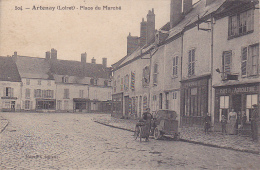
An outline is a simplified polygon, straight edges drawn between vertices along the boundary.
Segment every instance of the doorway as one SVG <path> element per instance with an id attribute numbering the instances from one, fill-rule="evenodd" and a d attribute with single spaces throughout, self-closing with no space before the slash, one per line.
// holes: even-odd
<path id="1" fill-rule="evenodd" d="M 236 113 L 241 112 L 242 103 L 241 100 L 241 95 L 233 95 L 232 98 L 232 107 Z"/>

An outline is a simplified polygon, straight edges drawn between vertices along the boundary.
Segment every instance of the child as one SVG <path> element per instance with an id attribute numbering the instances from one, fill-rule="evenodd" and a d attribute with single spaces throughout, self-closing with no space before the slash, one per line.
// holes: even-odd
<path id="1" fill-rule="evenodd" d="M 222 115 L 221 119 L 222 129 L 222 134 L 226 134 L 227 132 L 226 131 L 226 127 L 227 121 L 225 115 Z"/>

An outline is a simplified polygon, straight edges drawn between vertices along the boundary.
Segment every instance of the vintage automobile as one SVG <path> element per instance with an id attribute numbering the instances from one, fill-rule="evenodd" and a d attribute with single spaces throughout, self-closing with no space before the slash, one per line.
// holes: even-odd
<path id="1" fill-rule="evenodd" d="M 177 114 L 175 111 L 169 110 L 158 110 L 154 115 L 151 127 L 151 135 L 153 135 L 156 140 L 161 138 L 164 135 L 169 135 L 175 139 L 179 139 L 178 124 L 178 120 L 176 120 L 177 116 Z"/>

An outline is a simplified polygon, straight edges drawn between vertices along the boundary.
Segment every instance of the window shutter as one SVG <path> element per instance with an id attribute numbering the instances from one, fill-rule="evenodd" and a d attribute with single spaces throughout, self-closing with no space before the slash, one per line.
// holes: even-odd
<path id="1" fill-rule="evenodd" d="M 252 74 L 252 48 L 250 45 L 248 51 L 248 57 L 249 55 L 248 60 L 248 71 L 247 72 L 250 77 Z"/>
<path id="2" fill-rule="evenodd" d="M 37 96 L 37 91 L 38 90 L 34 89 L 34 98 L 38 97 Z"/>
<path id="3" fill-rule="evenodd" d="M 242 52 L 241 57 L 242 55 L 241 60 L 241 74 L 242 76 L 247 74 L 247 47 L 242 47 Z"/>
<path id="4" fill-rule="evenodd" d="M 6 87 L 4 87 L 3 90 L 3 97 L 6 96 Z"/>

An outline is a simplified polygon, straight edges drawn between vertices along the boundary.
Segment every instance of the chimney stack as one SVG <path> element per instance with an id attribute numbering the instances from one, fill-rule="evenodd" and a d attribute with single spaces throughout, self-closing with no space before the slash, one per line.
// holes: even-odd
<path id="1" fill-rule="evenodd" d="M 171 0 L 170 13 L 170 27 L 171 29 L 178 24 L 182 17 L 182 0 Z"/>
<path id="2" fill-rule="evenodd" d="M 186 14 L 189 12 L 190 12 L 190 11 L 192 8 L 192 0 L 183 0 L 183 13 Z"/>
<path id="3" fill-rule="evenodd" d="M 15 61 L 17 61 L 17 56 L 18 58 L 17 53 L 15 50 L 13 57 L 12 55 L 13 61 L 17 62 Z"/>
<path id="4" fill-rule="evenodd" d="M 148 11 L 147 18 L 147 27 L 146 40 L 146 44 L 150 44 L 150 43 L 154 42 L 155 36 L 155 17 L 154 10 L 152 7 L 152 11 L 150 10 Z"/>
<path id="5" fill-rule="evenodd" d="M 131 34 L 130 32 L 127 38 L 127 55 L 130 55 L 132 53 L 138 48 L 139 44 L 139 38 L 136 36 L 131 36 Z"/>
<path id="6" fill-rule="evenodd" d="M 53 48 L 51 50 L 51 59 L 53 60 L 57 60 L 57 50 Z"/>
<path id="7" fill-rule="evenodd" d="M 142 17 L 142 22 L 140 24 L 140 40 L 139 44 L 140 42 L 139 46 L 142 47 L 146 44 L 147 36 L 146 38 L 147 26 L 147 22 L 143 20 L 145 19 L 143 18 Z"/>
<path id="8" fill-rule="evenodd" d="M 105 67 L 107 67 L 107 58 L 102 58 L 102 65 Z"/>
<path id="9" fill-rule="evenodd" d="M 94 56 L 91 60 L 92 65 L 93 64 L 96 64 L 96 59 L 94 59 Z"/>
<path id="10" fill-rule="evenodd" d="M 49 60 L 51 56 L 50 51 L 48 51 L 45 53 L 45 57 L 48 61 Z"/>
<path id="11" fill-rule="evenodd" d="M 82 63 L 86 63 L 86 61 L 87 53 L 85 52 L 86 53 L 82 53 L 81 56 L 81 61 Z"/>

